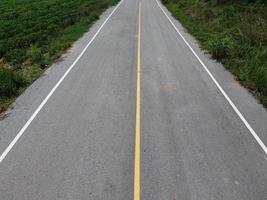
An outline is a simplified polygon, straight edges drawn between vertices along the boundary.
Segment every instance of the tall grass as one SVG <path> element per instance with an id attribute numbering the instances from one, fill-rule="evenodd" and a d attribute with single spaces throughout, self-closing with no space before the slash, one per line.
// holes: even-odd
<path id="1" fill-rule="evenodd" d="M 198 39 L 202 48 L 206 50 L 215 58 L 234 74 L 238 80 L 260 99 L 259 100 L 267 107 L 267 6 L 264 1 L 251 3 L 234 3 L 235 1 L 225 4 L 219 3 L 215 0 L 211 1 L 205 0 L 163 0 L 163 2 L 172 13 L 187 29 L 191 33 Z"/>
<path id="2" fill-rule="evenodd" d="M 115 4 L 118 0 L 29 0 L 1 0 L 0 7 L 0 112 L 6 109 L 15 97 L 28 85 L 38 78 L 46 67 L 47 67 L 65 51 L 76 40 L 85 32 L 95 20 L 99 18 L 100 14 L 108 7 Z"/>

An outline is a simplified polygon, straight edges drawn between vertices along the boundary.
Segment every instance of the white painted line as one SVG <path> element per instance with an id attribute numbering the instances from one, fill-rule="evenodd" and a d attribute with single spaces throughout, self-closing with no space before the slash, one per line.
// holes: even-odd
<path id="1" fill-rule="evenodd" d="M 180 36 L 191 51 L 197 59 L 208 74 L 215 84 L 219 90 L 223 95 L 236 113 L 245 125 L 252 135 L 256 140 L 265 153 L 266 155 L 267 153 L 267 148 L 265 145 L 253 129 L 248 122 L 241 113 L 232 101 L 227 94 L 220 85 L 214 77 L 206 66 L 192 48 L 187 41 L 183 36 L 178 29 L 171 20 L 164 10 L 160 4 L 158 0 L 155 0 L 157 3 L 159 7 L 165 15 L 173 27 Z"/>
<path id="2" fill-rule="evenodd" d="M 110 14 L 97 31 L 86 46 L 80 54 L 68 69 L 56 84 L 49 93 L 46 97 L 38 107 L 22 128 L 18 133 L 16 136 L 0 156 L 0 163 L 2 163 L 2 162 L 7 155 L 23 134 L 28 127 L 34 119 L 56 90 L 75 65 L 83 55 L 87 49 L 92 43 L 101 30 L 113 14 L 118 8 L 124 0 L 121 0 L 118 4 Z"/>

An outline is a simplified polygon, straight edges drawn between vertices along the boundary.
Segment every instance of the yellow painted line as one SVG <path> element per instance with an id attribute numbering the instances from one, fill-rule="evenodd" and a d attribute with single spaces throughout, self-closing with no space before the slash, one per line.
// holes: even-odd
<path id="1" fill-rule="evenodd" d="M 141 2 L 139 2 L 138 27 L 138 39 L 137 58 L 137 80 L 136 99 L 136 118 L 135 137 L 135 149 L 134 178 L 134 200 L 140 200 L 140 147 L 140 118 L 141 120 L 140 113 L 141 106 L 140 95 L 140 86 L 141 66 L 140 61 L 141 55 L 140 40 L 141 24 L 140 26 L 141 20 Z"/>

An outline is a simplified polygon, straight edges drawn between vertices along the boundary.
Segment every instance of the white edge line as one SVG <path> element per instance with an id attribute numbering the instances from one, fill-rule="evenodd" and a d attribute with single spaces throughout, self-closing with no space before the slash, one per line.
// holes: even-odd
<path id="1" fill-rule="evenodd" d="M 215 84 L 220 91 L 226 99 L 236 113 L 242 121 L 253 136 L 256 140 L 265 153 L 266 155 L 267 153 L 267 148 L 265 145 L 253 129 L 248 122 L 235 105 L 224 90 L 217 81 L 211 73 L 206 66 L 192 48 L 187 41 L 180 32 L 166 13 L 160 4 L 158 0 L 155 0 L 160 8 L 167 18 L 173 27 L 180 36 L 191 51 L 197 59 L 208 74 Z"/>
<path id="2" fill-rule="evenodd" d="M 2 162 L 7 155 L 23 134 L 28 127 L 34 119 L 56 90 L 75 65 L 83 55 L 87 49 L 91 44 L 104 26 L 113 14 L 118 8 L 124 0 L 121 0 L 118 4 L 113 10 L 100 27 L 83 50 L 80 54 L 68 69 L 56 84 L 35 111 L 18 133 L 16 136 L 0 156 L 0 163 L 2 163 Z"/>

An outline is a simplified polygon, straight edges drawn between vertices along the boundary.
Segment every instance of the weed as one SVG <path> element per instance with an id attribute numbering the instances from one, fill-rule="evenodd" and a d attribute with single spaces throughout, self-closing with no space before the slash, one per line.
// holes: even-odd
<path id="1" fill-rule="evenodd" d="M 30 61 L 34 63 L 34 62 L 38 62 L 40 61 L 42 57 L 42 53 L 41 49 L 36 47 L 37 46 L 32 46 L 32 47 L 28 49 L 27 53 L 27 57 L 31 60 Z"/>
<path id="2" fill-rule="evenodd" d="M 230 55 L 230 54 L 233 49 L 233 42 L 231 37 L 222 35 L 216 35 L 215 37 L 208 41 L 208 48 L 213 57 L 217 59 L 221 59 L 226 57 Z"/>
<path id="3" fill-rule="evenodd" d="M 200 43 L 201 47 L 211 53 L 213 57 L 224 64 L 224 66 L 232 72 L 242 84 L 248 88 L 259 98 L 263 105 L 267 107 L 267 21 L 267 6 L 266 1 L 256 1 L 253 3 L 242 3 L 234 1 L 223 1 L 213 0 L 209 1 L 203 0 L 162 0 L 170 11 L 187 29 L 191 33 L 197 38 Z"/>
<path id="4" fill-rule="evenodd" d="M 15 95 L 18 89 L 26 84 L 26 81 L 22 74 L 13 71 L 9 69 L 4 68 L 0 68 L 0 94 L 1 98 L 7 98 L 12 96 Z"/>
<path id="5" fill-rule="evenodd" d="M 100 14 L 108 7 L 118 2 L 118 0 L 39 0 L 2 0 L 0 4 L 0 64 L 9 66 L 9 68 L 0 66 L 0 112 L 6 109 L 9 104 L 11 103 L 15 96 L 29 84 L 40 76 L 44 68 L 48 67 L 55 59 L 59 58 L 64 51 L 71 46 L 71 44 L 86 32 L 92 23 L 99 18 Z"/>

